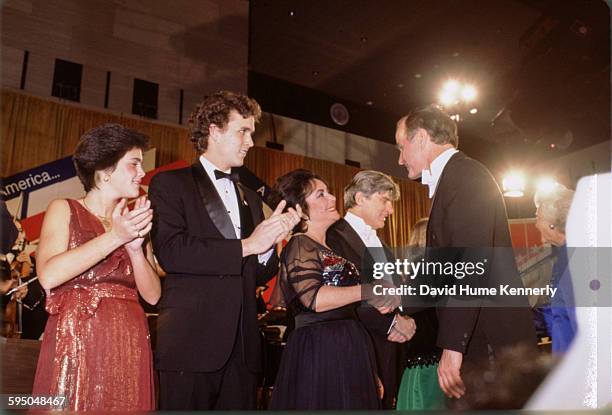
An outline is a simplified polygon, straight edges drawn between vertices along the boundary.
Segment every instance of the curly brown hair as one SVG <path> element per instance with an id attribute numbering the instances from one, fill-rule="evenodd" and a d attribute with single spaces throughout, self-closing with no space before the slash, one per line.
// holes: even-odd
<path id="1" fill-rule="evenodd" d="M 200 154 L 206 151 L 208 146 L 209 128 L 210 124 L 215 124 L 218 128 L 223 129 L 227 126 L 229 119 L 230 113 L 233 109 L 245 118 L 253 116 L 256 123 L 261 117 L 261 109 L 258 103 L 253 99 L 247 96 L 227 91 L 220 91 L 211 95 L 205 96 L 203 101 L 196 106 L 189 119 L 190 139 L 196 149 Z"/>

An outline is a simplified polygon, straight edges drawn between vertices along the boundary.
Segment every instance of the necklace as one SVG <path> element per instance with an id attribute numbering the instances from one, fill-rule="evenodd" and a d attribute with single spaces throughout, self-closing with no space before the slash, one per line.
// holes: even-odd
<path id="1" fill-rule="evenodd" d="M 85 201 L 85 198 L 83 198 L 83 204 L 86 209 L 100 220 L 105 228 L 110 228 L 111 226 L 111 221 L 107 217 L 99 215 L 92 210 L 92 209 L 88 207 Z"/>

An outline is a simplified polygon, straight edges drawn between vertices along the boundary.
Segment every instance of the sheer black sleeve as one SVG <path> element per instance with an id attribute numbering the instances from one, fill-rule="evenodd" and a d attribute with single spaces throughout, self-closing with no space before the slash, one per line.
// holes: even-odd
<path id="1" fill-rule="evenodd" d="M 307 309 L 315 312 L 316 297 L 319 289 L 322 285 L 322 279 L 323 267 L 320 254 L 321 250 L 320 246 L 315 242 L 309 238 L 303 235 L 297 235 L 292 238 L 283 250 L 281 258 L 280 277 L 280 283 L 286 305 L 299 311 Z"/>

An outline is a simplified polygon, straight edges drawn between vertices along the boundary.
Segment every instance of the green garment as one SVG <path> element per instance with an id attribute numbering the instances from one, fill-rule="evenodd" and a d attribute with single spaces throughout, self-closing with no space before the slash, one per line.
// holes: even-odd
<path id="1" fill-rule="evenodd" d="M 445 397 L 439 386 L 437 371 L 438 363 L 426 366 L 418 365 L 411 368 L 407 368 L 404 372 L 398 394 L 397 405 L 397 410 L 438 410 L 445 409 Z"/>

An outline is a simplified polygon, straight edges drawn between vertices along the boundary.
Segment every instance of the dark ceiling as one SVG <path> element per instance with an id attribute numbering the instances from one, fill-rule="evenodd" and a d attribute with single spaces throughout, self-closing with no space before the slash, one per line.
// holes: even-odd
<path id="1" fill-rule="evenodd" d="M 346 105 L 352 117 L 346 126 L 338 128 L 392 143 L 395 121 L 413 108 L 437 101 L 438 92 L 445 80 L 452 78 L 471 83 L 478 89 L 475 115 L 464 112 L 460 128 L 460 149 L 494 167 L 520 158 L 526 164 L 564 154 L 610 139 L 610 10 L 604 1 L 552 0 L 314 0 L 294 1 L 252 0 L 250 4 L 249 92 L 261 101 L 265 110 L 332 127 L 328 104 L 337 101 Z"/>

